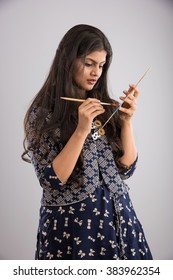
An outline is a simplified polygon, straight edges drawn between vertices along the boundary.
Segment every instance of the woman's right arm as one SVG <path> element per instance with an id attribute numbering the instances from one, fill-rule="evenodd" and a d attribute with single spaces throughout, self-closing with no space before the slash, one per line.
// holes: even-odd
<path id="1" fill-rule="evenodd" d="M 55 158 L 53 161 L 53 168 L 56 175 L 62 183 L 65 183 L 68 179 L 73 171 L 82 149 L 86 138 L 89 133 L 90 133 L 93 119 L 104 112 L 105 111 L 101 104 L 99 100 L 93 98 L 89 98 L 79 106 L 78 115 L 78 124 L 76 129 L 67 143 L 61 151 Z"/>

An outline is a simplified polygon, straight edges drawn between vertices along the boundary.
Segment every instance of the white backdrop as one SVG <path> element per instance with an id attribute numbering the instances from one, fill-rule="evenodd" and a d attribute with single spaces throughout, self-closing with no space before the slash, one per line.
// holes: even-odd
<path id="1" fill-rule="evenodd" d="M 57 47 L 64 33 L 75 24 L 84 23 L 94 25 L 102 30 L 108 36 L 113 48 L 114 56 L 110 71 L 110 89 L 114 98 L 118 98 L 131 82 L 135 83 L 149 66 L 152 66 L 152 70 L 140 85 L 141 92 L 138 103 L 138 108 L 134 121 L 134 128 L 139 156 L 139 164 L 133 178 L 129 179 L 130 193 L 135 209 L 143 227 L 155 259 L 173 259 L 173 246 L 172 242 L 173 222 L 173 183 L 172 160 L 173 155 L 172 140 L 172 119 L 171 112 L 173 101 L 172 87 L 173 57 L 172 53 L 173 47 L 173 1 L 169 0 L 89 0 L 85 1 L 77 0 L 70 1 L 66 0 L 0 0 L 0 32 L 1 36 L 0 51 L 0 100 L 1 104 L 0 117 L 1 124 L 0 131 L 1 178 L 0 183 L 0 259 L 33 259 L 35 248 L 41 193 L 41 189 L 36 178 L 33 167 L 21 160 L 23 133 L 23 118 L 31 100 L 40 88 L 47 75 Z"/>

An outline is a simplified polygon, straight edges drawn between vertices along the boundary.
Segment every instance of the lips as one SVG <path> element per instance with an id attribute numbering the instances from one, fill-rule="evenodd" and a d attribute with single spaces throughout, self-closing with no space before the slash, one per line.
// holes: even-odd
<path id="1" fill-rule="evenodd" d="M 92 79 L 88 79 L 87 82 L 92 85 L 94 85 L 97 81 L 98 80 Z"/>

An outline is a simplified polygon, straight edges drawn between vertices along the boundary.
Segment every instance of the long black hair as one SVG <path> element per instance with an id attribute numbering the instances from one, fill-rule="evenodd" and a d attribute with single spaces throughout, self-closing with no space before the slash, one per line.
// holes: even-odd
<path id="1" fill-rule="evenodd" d="M 79 105 L 74 102 L 67 102 L 61 99 L 62 96 L 80 98 L 77 87 L 73 81 L 73 74 L 74 64 L 77 58 L 85 58 L 90 52 L 105 50 L 107 54 L 106 59 L 101 76 L 91 91 L 87 92 L 87 96 L 97 98 L 104 102 L 112 102 L 108 92 L 107 79 L 108 68 L 109 68 L 112 58 L 112 49 L 108 40 L 101 30 L 92 26 L 84 24 L 80 24 L 71 28 L 63 37 L 56 51 L 47 79 L 34 99 L 27 112 L 24 121 L 25 138 L 24 141 L 24 152 L 22 156 L 24 160 L 29 161 L 26 156 L 29 155 L 29 150 L 33 150 L 37 146 L 43 145 L 46 149 L 46 144 L 43 140 L 46 132 L 56 141 L 56 137 L 54 137 L 54 133 L 57 128 L 60 128 L 61 134 L 61 142 L 64 146 L 74 131 L 77 125 L 77 106 Z M 123 153 L 120 137 L 121 126 L 121 122 L 118 114 L 116 114 L 106 126 L 106 134 L 111 144 L 116 159 L 118 159 Z M 39 108 L 39 112 L 35 121 L 34 138 L 33 144 L 31 146 L 27 147 L 27 139 L 30 127 L 29 125 L 29 121 L 33 108 Z M 105 109 L 105 113 L 99 116 L 99 119 L 104 123 L 111 114 L 113 109 L 109 105 Z M 82 160 L 82 155 L 78 159 L 77 167 Z M 49 121 L 46 121 L 48 113 L 50 114 Z"/>

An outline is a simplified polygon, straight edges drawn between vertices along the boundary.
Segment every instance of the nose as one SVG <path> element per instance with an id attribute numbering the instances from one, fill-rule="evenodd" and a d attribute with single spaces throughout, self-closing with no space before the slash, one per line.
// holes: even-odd
<path id="1" fill-rule="evenodd" d="M 92 69 L 91 74 L 93 76 L 99 76 L 100 71 L 99 66 L 96 66 Z"/>

